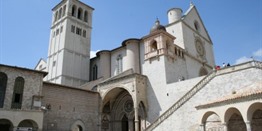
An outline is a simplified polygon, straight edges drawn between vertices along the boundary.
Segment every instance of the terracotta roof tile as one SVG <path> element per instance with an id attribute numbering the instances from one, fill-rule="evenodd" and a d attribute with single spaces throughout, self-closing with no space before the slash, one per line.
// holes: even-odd
<path id="1" fill-rule="evenodd" d="M 239 90 L 234 94 L 229 95 L 218 99 L 214 100 L 202 105 L 197 106 L 196 108 L 204 108 L 217 105 L 217 104 L 226 102 L 233 101 L 238 99 L 245 98 L 250 96 L 254 96 L 258 95 L 258 96 L 260 95 L 262 99 L 262 81 L 258 81 L 260 82 L 257 82 L 248 86 L 242 88 L 244 89 L 240 90 Z"/>

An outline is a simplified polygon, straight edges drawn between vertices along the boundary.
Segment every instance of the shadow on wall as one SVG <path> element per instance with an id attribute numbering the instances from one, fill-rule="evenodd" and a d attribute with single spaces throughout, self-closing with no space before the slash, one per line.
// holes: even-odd
<path id="1" fill-rule="evenodd" d="M 162 111 L 162 110 L 159 103 L 158 99 L 157 99 L 155 91 L 153 89 L 151 84 L 149 80 L 147 78 L 147 86 L 148 84 L 147 91 L 147 95 L 148 107 L 147 114 L 151 114 L 149 115 L 147 115 L 147 121 L 151 123 L 155 121 L 160 115 L 160 111 Z M 148 122 L 146 126 L 150 125 L 149 124 Z"/>

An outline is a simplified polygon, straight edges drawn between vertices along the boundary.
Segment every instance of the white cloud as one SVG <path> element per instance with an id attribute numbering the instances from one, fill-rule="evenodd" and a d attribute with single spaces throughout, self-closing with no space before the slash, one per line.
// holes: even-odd
<path id="1" fill-rule="evenodd" d="M 238 64 L 243 63 L 249 61 L 253 60 L 251 59 L 253 58 L 249 58 L 245 56 L 242 57 L 236 60 L 235 64 Z"/>
<path id="2" fill-rule="evenodd" d="M 258 49 L 257 51 L 253 52 L 253 56 L 256 57 L 262 57 L 262 48 Z"/>
<path id="3" fill-rule="evenodd" d="M 241 57 L 235 61 L 235 64 L 238 64 L 246 62 L 253 60 L 261 60 L 262 58 L 262 48 L 258 49 L 258 50 L 253 52 L 251 56 L 253 57 L 247 57 L 245 56 Z"/>
<path id="4" fill-rule="evenodd" d="M 98 51 L 90 51 L 90 58 L 91 58 L 95 57 L 97 52 L 101 50 L 96 50 Z"/>

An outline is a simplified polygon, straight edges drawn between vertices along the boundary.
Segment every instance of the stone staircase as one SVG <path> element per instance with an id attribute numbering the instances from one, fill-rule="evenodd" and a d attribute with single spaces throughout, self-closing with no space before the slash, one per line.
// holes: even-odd
<path id="1" fill-rule="evenodd" d="M 262 69 L 262 62 L 256 61 L 252 61 L 241 64 L 224 68 L 220 70 L 216 70 L 211 72 L 198 83 L 190 90 L 175 103 L 155 120 L 153 123 L 146 128 L 146 131 L 151 131 L 154 129 L 170 116 L 177 110 L 193 96 L 200 90 L 211 80 L 215 77 L 219 75 L 225 74 L 233 72 L 250 68 L 257 68 Z"/>

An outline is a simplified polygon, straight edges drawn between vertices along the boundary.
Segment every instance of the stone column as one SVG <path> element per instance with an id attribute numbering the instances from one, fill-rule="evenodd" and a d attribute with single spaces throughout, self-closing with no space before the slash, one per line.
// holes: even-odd
<path id="1" fill-rule="evenodd" d="M 13 131 L 17 131 L 17 127 L 19 126 L 13 126 Z"/>
<path id="2" fill-rule="evenodd" d="M 135 112 L 135 121 L 134 119 L 135 123 L 135 131 L 139 131 L 139 126 L 138 113 L 138 107 L 136 107 L 134 108 Z"/>
<path id="3" fill-rule="evenodd" d="M 227 123 L 223 123 L 222 126 L 223 124 L 223 130 L 226 131 L 228 130 Z"/>
<path id="4" fill-rule="evenodd" d="M 205 131 L 205 125 L 204 124 L 200 124 L 199 129 L 199 131 Z"/>
<path id="5" fill-rule="evenodd" d="M 252 131 L 251 128 L 251 123 L 252 122 L 249 121 L 245 122 L 247 130 L 248 131 Z"/>

